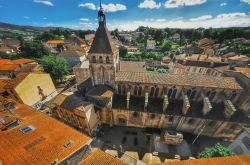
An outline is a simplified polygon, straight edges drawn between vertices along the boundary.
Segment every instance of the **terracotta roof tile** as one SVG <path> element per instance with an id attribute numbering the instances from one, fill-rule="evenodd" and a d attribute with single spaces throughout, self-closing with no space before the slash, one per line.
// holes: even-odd
<path id="1" fill-rule="evenodd" d="M 20 59 L 12 60 L 13 63 L 18 64 L 24 64 L 31 63 L 35 62 L 35 61 L 31 59 L 22 58 Z"/>
<path id="2" fill-rule="evenodd" d="M 82 161 L 82 162 L 78 164 L 81 165 L 125 165 L 125 163 L 109 154 L 106 153 L 98 149 L 94 149 L 87 158 Z"/>
<path id="3" fill-rule="evenodd" d="M 22 104 L 16 103 L 16 108 L 11 112 L 20 120 L 18 126 L 11 129 L 0 132 L 0 159 L 3 164 L 35 164 L 49 164 L 57 159 L 61 161 L 85 145 L 89 142 L 90 138 L 86 136 L 50 117 L 26 105 Z M 32 131 L 25 134 L 19 130 L 27 126 L 32 125 L 35 129 Z M 66 148 L 64 145 L 71 140 L 73 141 L 72 145 Z"/>
<path id="4" fill-rule="evenodd" d="M 216 77 L 204 75 L 191 75 L 169 74 L 156 73 L 156 74 L 137 72 L 118 72 L 116 75 L 116 81 L 121 82 L 127 82 L 142 83 L 159 84 L 172 86 L 176 85 L 177 86 L 187 86 L 206 87 L 228 89 L 242 89 L 240 85 L 238 84 L 234 78 L 224 77 Z"/>
<path id="5" fill-rule="evenodd" d="M 240 155 L 242 156 L 238 156 L 222 157 L 211 158 L 203 159 L 195 159 L 191 160 L 177 161 L 161 163 L 150 164 L 153 165 L 248 165 L 250 161 L 250 155 Z"/>
<path id="6" fill-rule="evenodd" d="M 141 72 L 146 72 L 145 66 L 145 62 L 141 62 L 125 61 L 120 61 L 120 71 L 127 71 L 134 72 L 132 71 Z"/>
<path id="7" fill-rule="evenodd" d="M 45 43 L 54 44 L 63 44 L 64 42 L 64 40 L 49 40 Z"/>
<path id="8" fill-rule="evenodd" d="M 0 71 L 14 71 L 19 68 L 19 65 L 15 64 L 2 64 L 4 65 L 0 65 Z"/>

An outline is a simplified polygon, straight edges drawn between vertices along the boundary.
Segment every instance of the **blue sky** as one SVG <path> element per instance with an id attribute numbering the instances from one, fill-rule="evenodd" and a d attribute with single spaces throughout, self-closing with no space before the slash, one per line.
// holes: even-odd
<path id="1" fill-rule="evenodd" d="M 122 30 L 132 30 L 142 25 L 160 28 L 168 27 L 185 28 L 214 27 L 250 26 L 250 0 L 101 0 L 106 13 L 108 27 L 111 29 L 118 28 Z M 21 25 L 46 26 L 62 26 L 77 29 L 95 29 L 97 26 L 97 12 L 99 5 L 99 0 L 0 0 L 0 21 L 10 23 Z"/>

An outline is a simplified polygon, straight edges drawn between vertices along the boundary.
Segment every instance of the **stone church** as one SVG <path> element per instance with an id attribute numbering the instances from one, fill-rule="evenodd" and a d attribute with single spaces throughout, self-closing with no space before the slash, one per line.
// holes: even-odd
<path id="1" fill-rule="evenodd" d="M 101 6 L 98 14 L 99 26 L 96 32 L 94 40 L 89 52 L 88 58 L 90 63 L 89 69 L 92 85 L 85 94 L 89 100 L 94 103 L 96 109 L 100 112 L 101 122 L 111 126 L 125 126 L 145 128 L 163 128 L 215 137 L 221 137 L 229 139 L 233 139 L 244 129 L 249 129 L 249 119 L 244 112 L 250 109 L 238 109 L 240 101 L 249 97 L 241 97 L 244 90 L 234 78 L 230 77 L 216 77 L 208 75 L 203 75 L 150 73 L 138 71 L 136 68 L 132 71 L 133 67 L 129 65 L 130 69 L 120 65 L 122 61 L 119 60 L 119 52 L 107 28 L 104 11 Z"/>

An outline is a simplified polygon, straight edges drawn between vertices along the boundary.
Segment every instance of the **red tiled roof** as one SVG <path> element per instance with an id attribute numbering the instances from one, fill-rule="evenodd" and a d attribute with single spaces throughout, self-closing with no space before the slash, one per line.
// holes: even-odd
<path id="1" fill-rule="evenodd" d="M 12 110 L 12 114 L 14 114 L 19 120 L 19 125 L 11 129 L 3 131 L 0 131 L 0 160 L 2 163 L 7 165 L 12 164 L 34 164 L 41 165 L 50 164 L 56 160 L 61 161 L 68 157 L 79 149 L 86 145 L 90 140 L 90 138 L 73 129 L 58 121 L 42 113 L 35 110 L 29 106 L 22 104 L 16 103 L 16 108 Z M 19 130 L 31 124 L 35 129 L 25 134 Z M 64 145 L 70 141 L 74 142 L 70 146 L 66 147 Z M 4 101 L 2 97 L 0 100 Z M 7 100 L 12 102 L 14 100 Z"/>
<path id="2" fill-rule="evenodd" d="M 21 58 L 22 59 L 12 60 L 13 63 L 18 64 L 25 64 L 35 62 L 35 61 L 31 59 Z"/>
<path id="3" fill-rule="evenodd" d="M 19 69 L 19 65 L 15 64 L 2 64 L 4 65 L 0 65 L 0 71 L 15 71 L 18 67 Z"/>
<path id="4" fill-rule="evenodd" d="M 98 149 L 94 149 L 87 158 L 83 160 L 83 161 L 78 164 L 82 165 L 125 165 L 125 163 L 109 154 L 106 153 Z"/>
<path id="5" fill-rule="evenodd" d="M 240 155 L 242 156 L 238 156 L 220 157 L 213 158 L 199 159 L 188 160 L 180 161 L 167 162 L 161 163 L 155 163 L 150 165 L 249 165 L 250 159 L 250 155 Z"/>
<path id="6" fill-rule="evenodd" d="M 63 45 L 64 41 L 65 40 L 48 40 L 47 43 L 52 44 L 61 44 L 62 43 Z"/>
<path id="7" fill-rule="evenodd" d="M 0 65 L 6 64 L 10 62 L 11 62 L 11 60 L 5 59 L 0 59 Z"/>

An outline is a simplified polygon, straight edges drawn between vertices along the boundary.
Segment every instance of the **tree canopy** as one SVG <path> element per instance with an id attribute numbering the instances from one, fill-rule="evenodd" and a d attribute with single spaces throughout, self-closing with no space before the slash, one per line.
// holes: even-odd
<path id="1" fill-rule="evenodd" d="M 206 148 L 200 153 L 199 153 L 197 157 L 200 158 L 205 158 L 218 157 L 229 156 L 233 155 L 233 151 L 232 153 L 228 148 L 226 148 L 220 144 L 218 142 L 214 147 L 210 148 Z"/>
<path id="2" fill-rule="evenodd" d="M 49 54 L 49 52 L 47 48 L 45 47 L 44 46 L 42 43 L 38 42 L 24 42 L 23 44 L 22 42 L 20 49 L 21 53 L 19 54 L 23 57 L 30 58 L 40 58 L 44 56 Z"/>
<path id="3" fill-rule="evenodd" d="M 45 71 L 46 71 L 51 74 L 52 79 L 56 81 L 58 80 L 62 81 L 65 77 L 66 76 L 69 74 L 70 68 L 68 64 L 65 59 L 58 57 L 57 57 L 53 55 L 48 55 L 50 56 L 45 56 L 42 58 L 43 64 Z"/>

